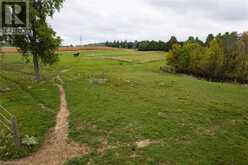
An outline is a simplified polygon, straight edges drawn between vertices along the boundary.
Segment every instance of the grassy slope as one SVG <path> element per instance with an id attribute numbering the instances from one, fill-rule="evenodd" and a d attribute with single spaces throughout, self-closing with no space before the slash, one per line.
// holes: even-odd
<path id="1" fill-rule="evenodd" d="M 81 58 L 73 58 L 70 52 L 64 54 L 58 64 L 50 68 L 43 68 L 43 74 L 49 80 L 58 70 L 62 70 L 69 106 L 71 111 L 70 122 L 70 137 L 79 142 L 88 144 L 91 148 L 91 152 L 88 156 L 72 160 L 67 164 L 85 164 L 90 161 L 94 164 L 242 164 L 247 164 L 248 160 L 248 107 L 246 103 L 248 95 L 248 87 L 223 83 L 213 83 L 202 80 L 198 80 L 187 76 L 167 74 L 159 71 L 159 67 L 164 65 L 164 61 L 148 62 L 151 54 L 151 61 L 160 59 L 165 53 L 157 52 L 148 52 L 144 53 L 132 51 L 101 51 L 83 51 Z M 0 83 L 14 90 L 0 95 L 1 103 L 17 115 L 23 133 L 36 136 L 42 139 L 46 131 L 54 125 L 54 116 L 58 102 L 57 89 L 48 81 L 35 85 L 31 80 L 32 76 L 20 72 L 32 72 L 30 65 L 25 67 L 6 72 L 1 71 L 1 75 L 9 79 L 1 78 Z M 136 148 L 135 141 L 149 139 L 157 142 L 143 149 Z M 97 148 L 101 147 L 103 141 L 107 141 L 112 148 L 101 154 L 96 153 Z M 20 63 L 20 59 L 15 56 L 7 56 L 7 63 L 17 67 Z M 43 111 L 37 102 L 44 104 L 52 111 Z M 116 61 L 107 58 L 116 57 Z M 99 81 L 106 79 L 106 83 Z M 25 109 L 25 114 L 20 109 Z M 19 82 L 21 86 L 13 82 Z M 121 61 L 126 59 L 128 62 Z"/>
<path id="2" fill-rule="evenodd" d="M 19 128 L 22 136 L 26 135 L 38 137 L 39 144 L 41 144 L 48 129 L 55 125 L 55 116 L 58 109 L 59 101 L 58 90 L 49 79 L 52 79 L 50 78 L 46 68 L 43 69 L 43 77 L 48 79 L 36 84 L 33 80 L 33 72 L 31 64 L 29 65 L 24 65 L 21 57 L 17 55 L 7 55 L 4 60 L 4 66 L 1 62 L 0 81 L 0 87 L 2 91 L 9 89 L 6 91 L 0 93 L 0 104 L 4 106 L 7 109 L 16 116 Z M 37 149 L 39 145 L 31 147 L 24 147 L 21 149 L 16 149 L 13 144 L 12 139 L 6 140 L 7 130 L 0 126 L 0 132 L 5 131 L 1 133 L 0 146 L 0 160 L 17 158 L 25 156 L 29 154 L 33 151 Z M 4 136 L 5 138 L 1 137 Z"/>
<path id="3" fill-rule="evenodd" d="M 63 60 L 71 64 L 68 69 L 64 74 L 65 85 L 70 108 L 72 112 L 71 117 L 71 129 L 70 136 L 77 141 L 83 143 L 90 145 L 92 153 L 84 158 L 72 160 L 69 164 L 82 164 L 88 162 L 93 162 L 97 164 L 216 164 L 248 164 L 248 106 L 246 103 L 248 95 L 248 91 L 247 86 L 242 86 L 223 83 L 213 83 L 202 80 L 198 80 L 187 76 L 167 74 L 159 71 L 159 67 L 165 64 L 161 61 L 141 64 L 127 62 L 126 63 L 103 59 L 97 55 L 108 56 L 108 52 L 96 52 L 94 58 L 82 57 L 78 59 L 74 59 L 69 56 L 63 56 Z M 135 142 L 149 138 L 157 143 L 143 149 L 136 149 Z M 102 146 L 102 142 L 107 140 L 112 148 L 101 154 L 97 154 L 96 149 Z M 120 55 L 124 52 L 111 52 L 109 56 Z M 105 84 L 94 80 L 103 80 L 108 80 Z"/>

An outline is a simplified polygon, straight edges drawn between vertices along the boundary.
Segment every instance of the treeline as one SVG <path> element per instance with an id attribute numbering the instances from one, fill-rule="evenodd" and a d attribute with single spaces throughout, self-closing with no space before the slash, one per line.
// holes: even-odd
<path id="1" fill-rule="evenodd" d="M 107 41 L 105 44 L 105 46 L 109 47 L 118 48 L 135 49 L 139 50 L 140 51 L 169 51 L 172 47 L 173 44 L 179 43 L 181 43 L 177 41 L 176 37 L 173 36 L 168 42 L 160 41 L 136 41 L 132 42 L 124 41 L 115 41 L 111 42 Z"/>
<path id="2" fill-rule="evenodd" d="M 118 41 L 120 40 L 116 41 L 116 40 L 112 42 L 107 41 L 106 43 L 105 41 L 105 46 L 110 47 L 116 48 L 120 48 L 135 49 L 137 46 L 138 41 L 137 43 L 137 41 L 133 42 L 123 41 Z"/>
<path id="3" fill-rule="evenodd" d="M 164 69 L 171 72 L 187 73 L 206 78 L 212 80 L 230 80 L 239 82 L 244 83 L 248 82 L 248 32 L 239 35 L 235 32 L 231 33 L 219 34 L 217 36 L 209 35 L 205 44 L 196 41 L 191 39 L 186 42 L 182 44 L 174 44 L 171 50 L 167 56 L 167 65 Z"/>
<path id="4" fill-rule="evenodd" d="M 105 44 L 105 46 L 109 47 L 120 48 L 132 49 L 136 49 L 140 51 L 168 51 L 172 49 L 172 45 L 177 44 L 183 45 L 185 43 L 183 42 L 179 42 L 175 36 L 172 36 L 168 42 L 160 41 L 137 41 L 133 42 L 123 41 L 115 41 L 111 42 L 107 41 Z M 206 43 L 202 42 L 198 37 L 194 38 L 195 37 L 189 37 L 188 41 L 190 41 L 198 43 L 203 46 L 207 45 L 207 40 Z M 212 36 L 211 34 L 210 37 Z"/>
<path id="5" fill-rule="evenodd" d="M 105 42 L 105 46 L 109 47 L 118 48 L 132 49 L 136 49 L 140 51 L 169 51 L 172 49 L 172 45 L 177 44 L 183 45 L 185 42 L 180 42 L 179 42 L 175 36 L 172 36 L 168 42 L 160 41 L 136 41 L 132 42 L 124 41 L 118 41 L 108 42 L 110 41 Z M 189 37 L 187 41 L 186 42 L 188 42 L 189 41 L 198 43 L 202 46 L 206 46 L 207 45 L 209 41 L 208 39 L 212 39 L 210 38 L 214 36 L 211 33 L 206 41 L 206 42 L 201 41 L 198 37 Z"/>

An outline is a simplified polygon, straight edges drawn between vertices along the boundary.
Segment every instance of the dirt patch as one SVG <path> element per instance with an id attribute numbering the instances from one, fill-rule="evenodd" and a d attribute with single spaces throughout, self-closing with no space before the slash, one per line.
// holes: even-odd
<path id="1" fill-rule="evenodd" d="M 144 148 L 150 146 L 150 145 L 156 143 L 148 139 L 145 140 L 144 140 L 136 142 L 137 148 Z"/>
<path id="2" fill-rule="evenodd" d="M 220 128 L 221 127 L 217 125 L 213 125 L 213 126 L 206 128 L 199 128 L 196 130 L 197 134 L 201 135 L 205 135 L 210 136 L 212 137 L 216 135 Z"/>
<path id="3" fill-rule="evenodd" d="M 104 139 L 101 144 L 101 145 L 97 150 L 98 155 L 99 154 L 103 154 L 107 149 L 109 149 L 108 141 L 105 139 Z"/>
<path id="4" fill-rule="evenodd" d="M 68 118 L 70 113 L 67 107 L 67 105 L 65 93 L 64 89 L 62 85 L 56 84 L 58 87 L 60 91 L 60 110 L 57 115 L 56 125 L 54 129 L 50 130 L 46 139 L 43 145 L 38 152 L 37 152 L 30 156 L 29 157 L 14 161 L 10 162 L 5 162 L 6 165 L 59 165 L 63 164 L 66 160 L 72 159 L 72 158 L 84 155 L 88 153 L 88 148 L 85 146 L 77 144 L 73 142 L 68 139 Z"/>
<path id="5" fill-rule="evenodd" d="M 213 126 L 215 127 L 211 127 L 207 129 L 203 132 L 205 135 L 211 136 L 215 136 L 219 128 L 218 126 Z"/>
<path id="6" fill-rule="evenodd" d="M 107 139 L 103 139 L 100 146 L 98 147 L 96 151 L 97 151 L 98 154 L 103 155 L 105 151 L 112 149 L 118 148 L 116 147 L 118 146 L 114 146 L 110 145 Z"/>
<path id="7" fill-rule="evenodd" d="M 157 144 L 161 143 L 161 141 L 153 141 L 149 139 L 144 139 L 146 140 L 137 141 L 136 144 L 137 148 L 141 149 L 142 148 L 149 147 L 150 145 Z"/>

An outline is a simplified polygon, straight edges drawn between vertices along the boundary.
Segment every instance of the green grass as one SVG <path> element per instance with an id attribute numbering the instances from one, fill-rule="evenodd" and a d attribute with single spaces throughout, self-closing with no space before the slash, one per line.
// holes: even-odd
<path id="1" fill-rule="evenodd" d="M 70 71 L 66 72 L 63 77 L 67 94 L 69 105 L 72 112 L 70 119 L 71 137 L 78 142 L 88 144 L 91 148 L 91 154 L 87 156 L 73 160 L 67 164 L 85 164 L 89 162 L 93 162 L 93 164 L 233 164 L 247 164 L 248 160 L 248 133 L 244 130 L 248 130 L 248 106 L 246 102 L 248 95 L 248 91 L 247 86 L 243 86 L 224 83 L 214 83 L 205 81 L 182 75 L 175 75 L 163 73 L 158 68 L 164 65 L 164 61 L 151 62 L 140 64 L 135 61 L 137 56 L 133 55 L 134 62 L 123 63 L 118 61 L 104 60 L 95 56 L 93 59 L 83 57 L 78 59 L 80 62 L 70 66 Z M 157 143 L 139 150 L 135 145 L 136 141 L 148 139 Z M 95 151 L 102 146 L 102 141 L 108 141 L 108 145 L 112 148 L 100 155 Z M 132 60 L 132 54 L 128 58 Z M 151 52 L 151 61 L 153 58 Z M 127 58 L 123 56 L 118 58 Z"/>
<path id="2" fill-rule="evenodd" d="M 183 75 L 175 75 L 161 72 L 160 67 L 166 64 L 162 57 L 166 54 L 162 52 L 139 52 L 127 50 L 113 51 L 99 51 L 83 51 L 79 58 L 74 58 L 70 52 L 61 55 L 59 63 L 49 68 L 44 68 L 47 75 L 55 75 L 58 71 L 62 71 L 62 77 L 65 83 L 68 104 L 71 111 L 70 122 L 70 136 L 74 141 L 90 146 L 90 153 L 86 156 L 68 161 L 67 164 L 125 164 L 233 164 L 246 165 L 248 161 L 248 106 L 247 102 L 248 94 L 248 85 L 242 85 L 226 83 L 214 83 Z M 143 148 L 137 148 L 136 142 L 148 139 L 155 143 Z M 45 94 L 40 96 L 39 89 L 43 86 L 35 85 L 36 93 L 32 94 L 39 100 L 43 101 Z M 100 153 L 96 151 L 104 146 L 103 141 L 107 142 L 107 151 Z M 12 59 L 7 63 L 18 63 L 16 59 Z M 31 130 L 27 123 L 27 134 Z M 20 104 L 14 101 L 10 104 Z M 37 132 L 42 132 L 38 126 Z M 57 92 L 48 92 L 52 95 Z M 15 95 L 19 100 L 21 96 Z M 46 86 L 42 88 L 51 89 Z"/>
<path id="3" fill-rule="evenodd" d="M 39 145 L 33 146 L 25 146 L 19 149 L 13 144 L 12 137 L 8 135 L 10 133 L 0 125 L 1 138 L 0 141 L 0 160 L 2 160 L 18 158 L 29 155 L 32 152 L 38 149 L 38 148 L 42 143 L 47 132 L 49 128 L 53 127 L 55 124 L 55 117 L 58 110 L 59 104 L 59 99 L 57 87 L 54 86 L 51 80 L 52 74 L 49 78 L 49 75 L 44 67 L 43 74 L 44 80 L 39 83 L 33 82 L 33 73 L 31 65 L 24 65 L 22 58 L 17 55 L 9 55 L 4 58 L 4 63 L 1 63 L 0 80 L 0 90 L 1 88 L 0 97 L 0 104 L 16 116 L 19 129 L 23 138 L 26 135 L 33 136 L 38 139 Z"/>

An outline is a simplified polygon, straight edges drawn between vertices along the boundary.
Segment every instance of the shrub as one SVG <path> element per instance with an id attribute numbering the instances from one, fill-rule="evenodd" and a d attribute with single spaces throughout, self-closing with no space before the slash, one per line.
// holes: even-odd
<path id="1" fill-rule="evenodd" d="M 23 139 L 24 141 L 23 145 L 19 148 L 14 144 L 14 141 L 12 135 L 5 132 L 6 131 L 0 130 L 0 160 L 4 160 L 15 159 L 26 156 L 31 152 L 34 151 L 36 146 L 37 146 L 38 142 L 36 138 L 27 136 Z"/>
<path id="2" fill-rule="evenodd" d="M 17 158 L 27 155 L 28 151 L 27 149 L 23 147 L 19 148 L 16 147 L 14 143 L 12 135 L 10 134 L 5 133 L 2 129 L 0 132 L 0 160 L 16 159 Z"/>
<path id="3" fill-rule="evenodd" d="M 38 139 L 37 138 L 33 136 L 25 135 L 23 139 L 22 140 L 22 144 L 27 146 L 31 148 L 31 147 L 39 144 L 38 141 Z"/>

